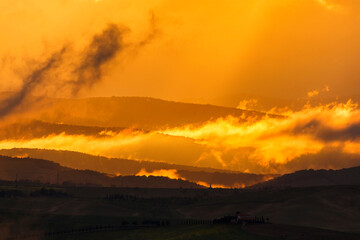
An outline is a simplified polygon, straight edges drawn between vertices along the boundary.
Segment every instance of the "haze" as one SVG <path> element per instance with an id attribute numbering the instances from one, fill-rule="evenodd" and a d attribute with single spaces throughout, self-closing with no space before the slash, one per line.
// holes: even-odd
<path id="1" fill-rule="evenodd" d="M 23 77 L 31 71 L 33 66 L 47 58 L 66 44 L 77 51 L 81 51 L 91 36 L 103 30 L 109 23 L 118 25 L 127 29 L 124 38 L 125 44 L 131 45 L 135 42 L 139 42 L 151 35 L 151 39 L 141 50 L 133 47 L 118 55 L 106 67 L 106 73 L 96 87 L 81 89 L 79 97 L 97 96 L 144 96 L 171 100 L 221 104 L 233 95 L 246 94 L 276 98 L 296 99 L 306 97 L 308 92 L 316 90 L 321 92 L 327 86 L 330 90 L 329 96 L 348 96 L 360 94 L 360 89 L 355 87 L 358 79 L 360 44 L 359 18 L 360 2 L 347 0 L 286 0 L 198 1 L 194 2 L 155 0 L 143 1 L 87 0 L 75 1 L 57 0 L 53 1 L 39 0 L 0 0 L 0 26 L 2 30 L 0 42 L 1 67 L 0 72 L 1 82 L 0 91 L 12 91 L 21 87 Z M 52 90 L 46 90 L 46 96 L 69 97 L 69 93 Z"/>
<path id="2" fill-rule="evenodd" d="M 202 1 L 191 2 L 150 0 L 52 1 L 10 1 L 0 0 L 0 26 L 3 31 L 0 40 L 1 68 L 0 149 L 33 148 L 76 151 L 100 156 L 152 161 L 263 174 L 281 174 L 303 169 L 314 168 L 336 169 L 358 166 L 360 162 L 359 140 L 360 112 L 357 102 L 360 98 L 360 90 L 357 86 L 359 75 L 360 36 L 359 17 L 360 3 L 353 1 L 317 0 L 282 0 Z"/>

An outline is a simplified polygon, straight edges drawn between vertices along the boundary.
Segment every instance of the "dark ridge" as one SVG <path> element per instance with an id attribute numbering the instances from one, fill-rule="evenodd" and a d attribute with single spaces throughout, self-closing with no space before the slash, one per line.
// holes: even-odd
<path id="1" fill-rule="evenodd" d="M 360 166 L 358 167 L 346 168 L 338 170 L 323 170 L 325 169 L 317 170 L 310 169 L 308 170 L 301 170 L 290 174 L 286 174 L 266 182 L 257 184 L 251 187 L 256 188 L 275 188 L 298 187 L 305 187 L 322 186 L 345 185 L 360 185 Z"/>
<path id="2" fill-rule="evenodd" d="M 57 184 L 67 186 L 93 186 L 116 187 L 131 187 L 154 188 L 203 188 L 200 186 L 191 182 L 178 179 L 171 179 L 164 177 L 127 176 L 119 176 L 117 177 L 95 171 L 87 170 L 79 170 L 61 166 L 62 165 L 47 160 L 28 158 L 17 158 L 4 156 L 0 156 L 0 179 L 7 181 L 34 181 L 42 183 Z"/>

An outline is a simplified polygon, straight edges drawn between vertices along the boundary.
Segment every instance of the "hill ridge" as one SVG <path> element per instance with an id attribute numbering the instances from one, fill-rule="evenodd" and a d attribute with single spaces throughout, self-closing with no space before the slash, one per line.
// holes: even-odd
<path id="1" fill-rule="evenodd" d="M 327 170 L 323 169 L 316 170 L 312 169 L 306 169 L 287 174 L 281 176 L 265 182 L 256 184 L 251 188 L 273 188 L 296 187 L 307 187 L 322 186 L 345 185 L 360 185 L 360 166 L 356 167 L 345 168 L 337 170 L 331 169 Z"/>

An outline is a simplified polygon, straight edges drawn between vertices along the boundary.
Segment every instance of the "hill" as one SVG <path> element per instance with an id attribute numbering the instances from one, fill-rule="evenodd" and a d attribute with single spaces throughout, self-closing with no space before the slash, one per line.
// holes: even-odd
<path id="1" fill-rule="evenodd" d="M 170 170 L 180 177 L 193 182 L 203 182 L 214 185 L 220 185 L 230 187 L 240 187 L 253 185 L 257 183 L 266 181 L 270 178 L 277 177 L 278 175 L 271 174 L 267 175 L 255 174 L 209 168 L 205 168 L 182 165 L 164 163 L 160 162 L 140 161 L 116 158 L 110 158 L 86 154 L 78 152 L 41 149 L 1 149 L 0 154 L 13 157 L 20 156 L 27 156 L 33 158 L 46 159 L 60 164 L 64 166 L 76 169 L 88 169 L 114 175 L 135 175 L 143 169 L 147 172 L 152 172 L 158 170 Z"/>
<path id="2" fill-rule="evenodd" d="M 67 193 L 68 197 L 35 196 L 31 197 L 31 193 L 41 190 L 42 186 L 30 185 L 20 185 L 16 187 L 14 183 L 5 183 L 0 181 L 0 192 L 19 192 L 18 196 L 0 197 L 0 218 L 13 222 L 13 230 L 14 234 L 27 230 L 34 231 L 42 229 L 49 231 L 114 224 L 120 224 L 125 220 L 130 222 L 154 219 L 192 220 L 199 219 L 210 220 L 224 216 L 234 215 L 236 211 L 244 212 L 254 216 L 263 216 L 269 218 L 272 226 L 279 224 L 317 228 L 359 233 L 360 225 L 360 210 L 358 202 L 360 201 L 360 186 L 330 186 L 268 190 L 230 189 L 177 189 L 151 188 L 73 187 L 69 186 L 49 187 L 59 192 Z M 313 239 L 307 234 L 316 230 L 299 229 L 293 233 L 302 239 Z M 273 233 L 281 235 L 290 235 L 286 229 L 278 229 Z M 314 239 L 332 239 L 326 236 L 322 238 L 318 237 Z M 259 229 L 255 229 L 256 233 L 266 232 Z M 337 237 L 336 239 L 357 239 Z M 242 229 L 237 225 L 236 229 Z"/>
<path id="3" fill-rule="evenodd" d="M 258 188 L 275 188 L 298 187 L 326 186 L 339 185 L 360 185 L 360 167 L 353 167 L 351 168 L 346 168 L 338 170 L 312 170 L 314 169 L 307 170 L 303 170 L 281 176 L 266 182 L 260 183 L 251 187 Z"/>
<path id="4" fill-rule="evenodd" d="M 113 97 L 107 98 L 64 99 L 46 99 L 41 102 L 41 106 L 34 104 L 33 107 L 37 109 L 36 113 L 32 113 L 31 117 L 42 121 L 67 124 L 89 126 L 112 127 L 133 127 L 150 130 L 167 128 L 168 127 L 175 127 L 190 124 L 199 124 L 212 119 L 229 116 L 240 117 L 244 120 L 249 117 L 254 118 L 263 118 L 267 113 L 243 110 L 235 108 L 198 104 L 176 102 L 144 97 Z M 272 117 L 281 117 L 277 115 L 269 115 Z"/>
<path id="5" fill-rule="evenodd" d="M 71 125 L 67 124 L 51 123 L 42 121 L 32 120 L 27 120 L 23 121 L 3 123 L 0 127 L 0 138 L 9 140 L 28 139 L 26 140 L 37 138 L 47 137 L 47 136 L 64 134 L 71 135 L 80 135 L 98 137 L 103 137 L 105 136 L 100 134 L 104 132 L 109 132 L 118 133 L 125 130 L 125 128 L 117 127 L 105 127 L 89 126 Z"/>
<path id="6" fill-rule="evenodd" d="M 201 188 L 201 186 L 191 182 L 178 179 L 170 179 L 165 177 L 141 176 L 110 176 L 106 174 L 88 170 L 78 170 L 62 166 L 59 164 L 46 160 L 27 158 L 16 158 L 4 156 L 0 156 L 0 179 L 2 180 L 15 181 L 36 181 L 42 183 L 69 185 L 78 185 L 89 186 L 93 185 L 102 186 L 133 187 L 156 188 Z"/>
<path id="7" fill-rule="evenodd" d="M 244 212 L 252 215 L 269 217 L 271 222 L 277 224 L 285 224 L 289 225 L 313 227 L 340 231 L 359 232 L 360 226 L 360 209 L 359 205 L 360 197 L 360 185 L 353 185 L 351 186 L 326 186 L 299 188 L 269 189 L 247 189 L 231 194 L 223 194 L 223 197 L 218 199 L 211 199 L 205 203 L 197 203 L 190 206 L 185 206 L 178 209 L 185 216 L 189 218 L 214 218 L 220 216 L 227 216 L 232 214 L 236 211 Z"/>

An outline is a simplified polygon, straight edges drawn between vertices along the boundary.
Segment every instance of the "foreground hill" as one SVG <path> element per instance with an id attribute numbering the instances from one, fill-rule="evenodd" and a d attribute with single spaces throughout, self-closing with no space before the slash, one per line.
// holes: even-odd
<path id="1" fill-rule="evenodd" d="M 45 160 L 28 158 L 15 158 L 4 156 L 0 156 L 0 179 L 2 180 L 15 181 L 13 180 L 21 181 L 25 180 L 46 183 L 69 185 L 90 185 L 106 186 L 129 187 L 160 188 L 200 188 L 201 186 L 191 182 L 178 179 L 171 179 L 164 177 L 157 177 L 149 176 L 151 177 L 139 176 L 110 176 L 106 174 L 88 170 L 76 170 L 71 168 L 60 166 L 62 165 Z"/>
<path id="2" fill-rule="evenodd" d="M 271 223 L 311 227 L 360 233 L 360 208 L 359 204 L 360 200 L 360 185 L 353 185 L 351 186 L 323 186 L 317 187 L 295 188 L 255 190 L 245 190 L 235 193 L 231 196 L 223 194 L 225 196 L 220 199 L 212 199 L 204 204 L 197 204 L 182 207 L 178 210 L 185 216 L 191 218 L 213 218 L 219 216 L 227 216 L 233 214 L 234 210 L 247 213 L 252 215 L 269 217 Z M 307 237 L 298 239 L 309 239 Z M 328 239 L 326 238 L 315 238 L 318 239 Z"/>
<path id="3" fill-rule="evenodd" d="M 359 186 L 334 186 L 264 190 L 252 191 L 245 189 L 168 189 L 93 187 L 73 187 L 65 186 L 53 188 L 58 193 L 67 193 L 67 197 L 40 195 L 31 196 L 31 193 L 38 192 L 44 185 L 20 185 L 16 186 L 14 182 L 6 183 L 0 181 L 0 191 L 13 196 L 0 196 L 0 218 L 8 221 L 0 221 L 0 227 L 9 228 L 18 236 L 20 230 L 25 234 L 27 229 L 29 232 L 62 230 L 95 226 L 120 224 L 124 221 L 140 223 L 144 220 L 162 219 L 178 220 L 183 219 L 199 219 L 210 220 L 224 216 L 234 215 L 236 211 L 244 212 L 254 216 L 264 216 L 269 218 L 272 226 L 283 224 L 299 226 L 305 226 L 313 228 L 308 230 L 302 228 L 295 231 L 287 227 L 268 232 L 266 229 L 254 229 L 256 234 L 267 233 L 282 236 L 274 239 L 284 239 L 284 235 L 296 235 L 297 238 L 285 238 L 289 239 L 346 239 L 353 240 L 357 238 L 342 236 L 335 234 L 336 238 L 326 236 L 311 238 L 308 233 L 320 232 L 316 228 L 359 233 L 360 225 L 360 210 L 359 206 L 360 196 Z M 200 239 L 212 239 L 210 235 Z M 216 225 L 209 225 L 210 229 Z M 171 226 L 172 229 L 179 226 Z M 236 229 L 242 229 L 238 225 Z M 243 239 L 248 239 L 245 235 Z"/>
<path id="4" fill-rule="evenodd" d="M 214 185 L 221 185 L 229 187 L 241 187 L 253 185 L 257 183 L 263 182 L 271 178 L 278 176 L 273 174 L 266 175 L 245 173 L 232 171 L 209 168 L 204 168 L 182 165 L 171 164 L 159 162 L 139 161 L 125 159 L 101 157 L 77 152 L 40 149 L 20 149 L 1 149 L 0 154 L 3 155 L 16 157 L 17 156 L 27 156 L 33 158 L 46 159 L 60 164 L 67 167 L 78 169 L 88 169 L 105 173 L 110 174 L 131 175 L 135 175 L 143 169 L 147 172 L 152 172 L 158 170 L 171 170 L 171 173 L 175 173 L 180 177 L 193 182 L 203 182 Z"/>
<path id="5" fill-rule="evenodd" d="M 39 120 L 50 122 L 90 126 L 113 127 L 134 127 L 142 129 L 152 130 L 161 128 L 174 127 L 190 124 L 197 124 L 221 117 L 232 116 L 245 118 L 249 117 L 254 118 L 261 118 L 267 114 L 261 112 L 242 110 L 241 109 L 209 105 L 174 102 L 151 98 L 137 97 L 112 97 L 110 98 L 63 99 L 48 99 L 42 102 L 42 107 L 34 117 L 33 113 L 32 116 Z M 275 115 L 270 115 L 273 117 L 280 117 Z"/>
<path id="6" fill-rule="evenodd" d="M 337 170 L 312 170 L 314 169 L 307 170 L 303 170 L 281 176 L 266 182 L 257 184 L 252 187 L 257 188 L 274 188 L 297 187 L 325 186 L 338 185 L 360 185 L 360 167 L 354 167 Z"/>

